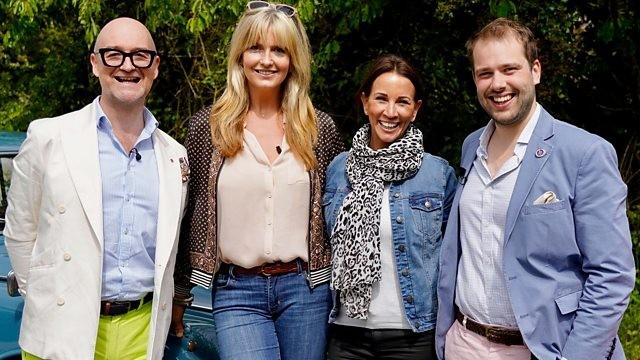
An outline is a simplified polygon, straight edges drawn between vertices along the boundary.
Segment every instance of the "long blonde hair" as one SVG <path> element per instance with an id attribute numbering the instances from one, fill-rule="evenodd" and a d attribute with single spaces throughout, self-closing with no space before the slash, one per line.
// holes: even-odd
<path id="1" fill-rule="evenodd" d="M 244 120 L 249 107 L 249 96 L 247 83 L 241 63 L 244 51 L 266 37 L 271 31 L 275 39 L 291 58 L 289 72 L 282 85 L 281 110 L 285 119 L 285 137 L 293 152 L 304 164 L 307 170 L 317 168 L 317 161 L 313 149 L 318 137 L 315 112 L 308 94 L 311 76 L 310 66 L 311 56 L 309 42 L 305 31 L 297 15 L 291 18 L 273 8 L 269 7 L 253 10 L 247 10 L 237 25 L 232 37 L 228 56 L 226 88 L 220 98 L 214 103 L 209 120 L 213 144 L 217 146 L 223 156 L 232 157 L 242 149 Z"/>

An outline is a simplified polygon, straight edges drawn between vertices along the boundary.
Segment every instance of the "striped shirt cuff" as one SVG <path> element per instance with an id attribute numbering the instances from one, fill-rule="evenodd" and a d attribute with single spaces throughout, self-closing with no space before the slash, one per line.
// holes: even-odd
<path id="1" fill-rule="evenodd" d="M 174 287 L 174 297 L 176 298 L 183 299 L 187 299 L 191 297 L 191 288 L 192 287 L 188 286 L 187 287 L 176 284 Z"/>
<path id="2" fill-rule="evenodd" d="M 190 280 L 192 284 L 200 286 L 209 289 L 211 288 L 213 278 L 213 274 L 209 274 L 198 270 L 193 270 L 191 276 Z"/>
<path id="3" fill-rule="evenodd" d="M 312 288 L 316 286 L 330 281 L 331 277 L 331 266 L 313 271 L 310 271 L 309 276 L 309 281 L 311 288 Z"/>

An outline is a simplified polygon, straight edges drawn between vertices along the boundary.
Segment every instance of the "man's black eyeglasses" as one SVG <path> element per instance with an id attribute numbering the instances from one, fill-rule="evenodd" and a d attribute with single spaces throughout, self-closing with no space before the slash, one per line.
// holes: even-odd
<path id="1" fill-rule="evenodd" d="M 152 50 L 138 50 L 130 52 L 125 52 L 118 49 L 110 48 L 102 48 L 97 51 L 100 55 L 103 65 L 110 67 L 120 67 L 128 57 L 134 67 L 143 69 L 148 68 L 153 64 L 153 61 L 157 55 L 157 52 Z"/>

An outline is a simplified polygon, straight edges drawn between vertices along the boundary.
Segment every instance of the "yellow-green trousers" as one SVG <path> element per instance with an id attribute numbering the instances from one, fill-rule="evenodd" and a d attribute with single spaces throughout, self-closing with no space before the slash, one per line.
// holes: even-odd
<path id="1" fill-rule="evenodd" d="M 94 360 L 113 360 L 128 359 L 133 360 L 146 359 L 149 332 L 152 309 L 152 301 L 142 305 L 137 309 L 121 315 L 113 316 L 100 316 L 95 352 Z M 22 360 L 41 360 L 43 359 L 23 351 L 22 350 Z"/>

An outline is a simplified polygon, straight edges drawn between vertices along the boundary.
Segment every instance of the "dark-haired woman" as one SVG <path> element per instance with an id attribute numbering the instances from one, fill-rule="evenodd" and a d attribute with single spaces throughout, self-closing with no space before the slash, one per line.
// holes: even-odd
<path id="1" fill-rule="evenodd" d="M 328 167 L 324 199 L 326 229 L 331 236 L 332 254 L 332 287 L 336 293 L 332 314 L 328 354 L 330 359 L 435 359 L 434 332 L 437 309 L 436 293 L 440 244 L 456 185 L 455 174 L 446 161 L 423 151 L 423 135 L 413 124 L 422 103 L 419 79 L 414 68 L 398 56 L 388 55 L 375 60 L 358 92 L 368 123 L 354 135 L 352 150 L 339 155 Z"/>

